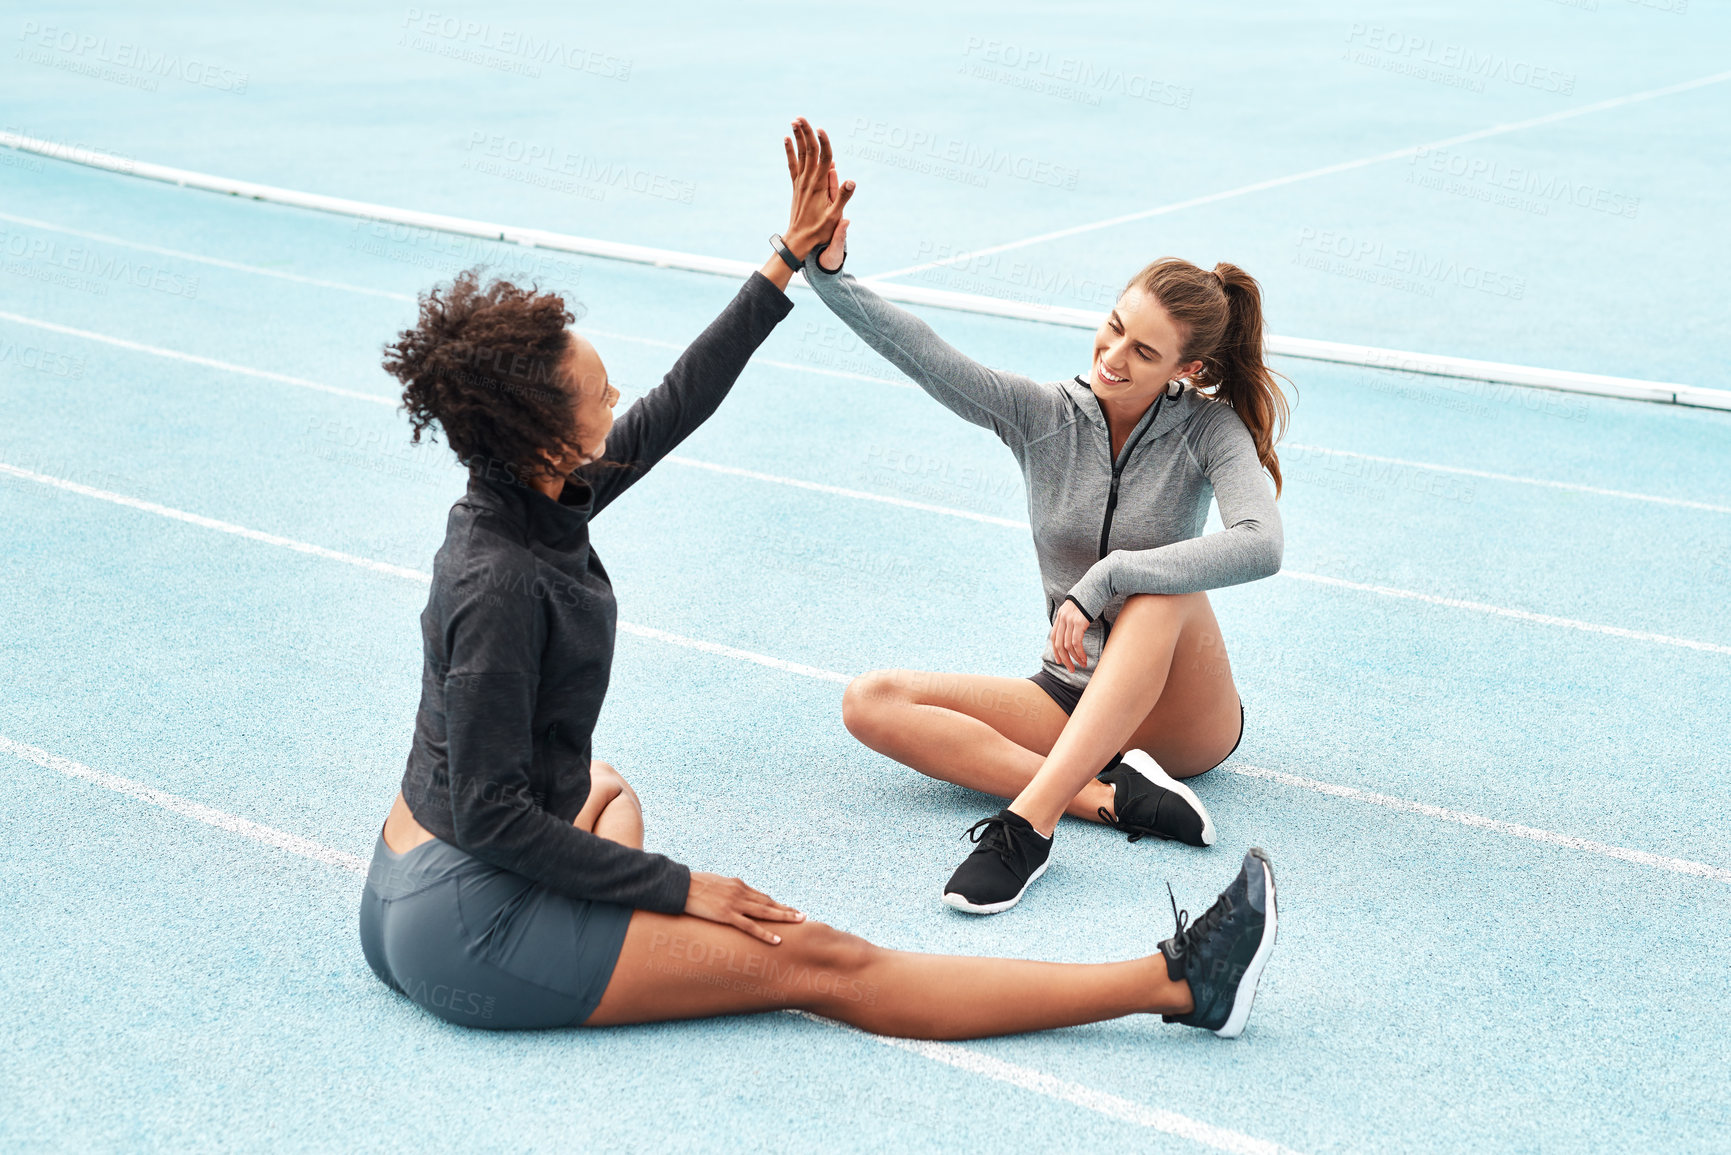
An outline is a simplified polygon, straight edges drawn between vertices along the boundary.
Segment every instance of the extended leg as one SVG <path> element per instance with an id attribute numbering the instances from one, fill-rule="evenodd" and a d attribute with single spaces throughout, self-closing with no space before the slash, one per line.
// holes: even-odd
<path id="1" fill-rule="evenodd" d="M 695 918 L 636 911 L 611 982 L 588 1026 L 790 1008 L 805 1009 L 881 1033 L 927 1038 L 964 1038 L 1077 1024 L 1142 1011 L 1184 1011 L 1190 1008 L 1186 984 L 1171 982 L 1161 956 L 1111 964 L 1081 965 L 930 955 L 885 950 L 816 922 L 777 926 L 783 942 L 772 947 L 733 928 Z M 614 767 L 599 761 L 591 763 L 592 791 L 574 824 L 630 845 L 641 846 L 642 818 L 635 794 Z"/>
<path id="2" fill-rule="evenodd" d="M 795 924 L 782 930 L 783 943 L 772 947 L 732 928 L 694 918 L 635 912 L 613 977 L 602 1000 L 586 1025 L 597 1026 L 794 1008 L 836 1018 L 875 1033 L 929 1039 L 970 1038 L 1073 1025 L 1142 1012 L 1184 1013 L 1192 1007 L 1187 983 L 1171 981 L 1162 955 L 1107 964 L 1067 964 L 919 954 L 884 949 L 820 923 Z"/>

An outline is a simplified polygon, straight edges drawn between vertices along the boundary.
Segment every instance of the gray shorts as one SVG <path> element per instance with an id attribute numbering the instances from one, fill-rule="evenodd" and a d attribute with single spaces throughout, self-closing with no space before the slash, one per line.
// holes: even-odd
<path id="1" fill-rule="evenodd" d="M 519 875 L 487 864 L 436 838 L 399 855 L 387 846 L 380 834 L 362 898 L 359 922 L 363 951 L 371 968 L 387 985 L 449 1023 L 491 1029 L 532 1029 L 581 1025 L 594 1010 L 611 979 L 633 910 L 622 905 L 573 899 Z"/>

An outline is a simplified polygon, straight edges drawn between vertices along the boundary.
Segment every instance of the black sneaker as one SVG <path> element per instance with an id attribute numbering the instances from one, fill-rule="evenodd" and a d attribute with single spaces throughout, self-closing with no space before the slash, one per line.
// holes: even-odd
<path id="1" fill-rule="evenodd" d="M 975 914 L 993 914 L 1005 911 L 1016 904 L 1028 886 L 1044 872 L 1048 864 L 1052 841 L 1042 836 L 1022 817 L 1006 809 L 975 824 L 966 834 L 978 845 L 952 875 L 943 893 L 943 901 L 952 907 Z"/>
<path id="2" fill-rule="evenodd" d="M 1131 750 L 1122 755 L 1096 777 L 1114 788 L 1115 800 L 1113 810 L 1099 809 L 1098 814 L 1102 821 L 1129 835 L 1129 841 L 1134 842 L 1146 836 L 1179 841 L 1198 847 L 1211 845 L 1215 840 L 1215 831 L 1210 816 L 1195 793 L 1182 782 L 1171 777 L 1143 750 Z"/>
<path id="3" fill-rule="evenodd" d="M 1164 1020 L 1212 1030 L 1221 1037 L 1238 1037 L 1249 1016 L 1259 979 L 1276 939 L 1277 921 L 1275 884 L 1271 864 L 1263 850 L 1254 847 L 1245 855 L 1239 875 L 1200 919 L 1188 924 L 1188 912 L 1180 913 L 1172 899 L 1178 933 L 1160 944 L 1171 980 L 1188 982 L 1194 1004 L 1193 1012 L 1180 1016 L 1164 1015 Z"/>

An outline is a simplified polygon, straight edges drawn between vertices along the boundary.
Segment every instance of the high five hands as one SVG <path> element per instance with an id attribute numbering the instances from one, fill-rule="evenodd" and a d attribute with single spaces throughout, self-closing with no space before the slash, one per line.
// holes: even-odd
<path id="1" fill-rule="evenodd" d="M 783 140 L 793 193 L 788 226 L 782 238 L 795 259 L 803 262 L 814 248 L 844 239 L 847 224 L 841 215 L 856 189 L 852 181 L 841 183 L 834 167 L 832 147 L 826 133 L 813 127 L 803 116 L 792 123 L 793 135 Z M 791 271 L 778 256 L 766 264 L 762 272 L 780 287 L 785 288 Z M 842 246 L 831 245 L 835 255 L 825 267 L 839 267 Z"/>
<path id="2" fill-rule="evenodd" d="M 793 136 L 783 138 L 793 191 L 789 222 L 781 241 L 802 262 L 817 246 L 845 239 L 846 222 L 841 215 L 854 190 L 854 183 L 839 183 L 828 137 L 802 117 L 792 122 Z M 692 872 L 684 913 L 735 928 L 773 946 L 782 941 L 771 924 L 803 922 L 804 914 L 737 879 L 705 872 Z M 792 271 L 779 255 L 771 257 L 760 271 L 781 289 L 788 287 Z"/>

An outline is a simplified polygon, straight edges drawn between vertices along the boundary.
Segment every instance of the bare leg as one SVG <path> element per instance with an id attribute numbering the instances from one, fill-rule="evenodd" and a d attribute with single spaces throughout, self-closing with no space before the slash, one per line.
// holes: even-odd
<path id="1" fill-rule="evenodd" d="M 639 849 L 643 846 L 644 827 L 640 802 L 634 791 L 619 772 L 610 764 L 596 760 L 591 762 L 591 791 L 573 824 L 610 840 Z"/>
<path id="2" fill-rule="evenodd" d="M 823 924 L 809 922 L 785 927 L 781 944 L 771 947 L 733 928 L 690 917 L 636 911 L 611 981 L 588 1027 L 795 1008 L 834 1018 L 875 1033 L 923 1039 L 971 1038 L 1069 1026 L 1137 1013 L 1185 1013 L 1193 1007 L 1187 983 L 1170 981 L 1162 955 L 1116 963 L 1068 964 L 921 954 L 887 950 Z"/>
<path id="3" fill-rule="evenodd" d="M 1031 781 L 1069 719 L 1043 690 L 1027 679 L 882 669 L 853 679 L 843 696 L 843 720 L 850 732 L 867 746 L 930 777 L 1005 798 L 1013 798 Z M 1099 806 L 1112 806 L 1112 791 L 1097 782 L 1072 798 L 1068 813 L 1096 822 Z"/>
<path id="4" fill-rule="evenodd" d="M 929 776 L 1018 801 L 1011 807 L 1049 834 L 1059 812 L 1097 822 L 1099 809 L 1112 810 L 1113 791 L 1092 778 L 1116 751 L 1145 748 L 1172 776 L 1187 777 L 1211 768 L 1231 748 L 1239 733 L 1238 698 L 1217 624 L 1205 594 L 1172 597 L 1141 595 L 1126 601 L 1074 718 L 1069 718 L 1042 690 L 1026 679 L 884 670 L 856 677 L 843 696 L 843 720 L 849 730 L 867 746 Z M 1074 786 L 1047 824 L 1022 808 L 1029 790 L 1063 737 L 1071 745 L 1059 767 L 1077 766 L 1061 783 L 1044 782 L 1053 795 Z M 1044 814 L 1051 800 L 1044 794 L 1028 801 L 1029 810 Z M 1099 728 L 1102 712 L 1110 724 Z M 1075 747 L 1084 732 L 1090 739 Z"/>
<path id="5" fill-rule="evenodd" d="M 1073 714 L 1032 780 L 1009 806 L 1048 837 L 1072 800 L 1113 754 L 1128 748 L 1144 748 L 1170 772 L 1181 777 L 1208 769 L 1233 746 L 1239 730 L 1239 703 L 1206 594 L 1136 595 L 1127 600 L 1112 628 L 1095 670 Z M 1195 650 L 1198 661 L 1181 660 Z M 1219 657 L 1203 661 L 1212 649 Z"/>
<path id="6" fill-rule="evenodd" d="M 1072 1025 L 1141 1012 L 1186 1013 L 1192 1006 L 1188 985 L 1169 980 L 1163 956 L 1093 965 L 931 955 L 886 950 L 817 922 L 777 926 L 783 942 L 773 947 L 730 927 L 683 915 L 634 911 L 613 977 L 588 1026 L 599 1026 L 784 1009 L 804 1009 L 882 1034 L 937 1039 L 977 1037 Z M 635 793 L 610 764 L 593 762 L 592 791 L 575 823 L 608 838 L 604 825 L 641 839 L 642 821 Z"/>

